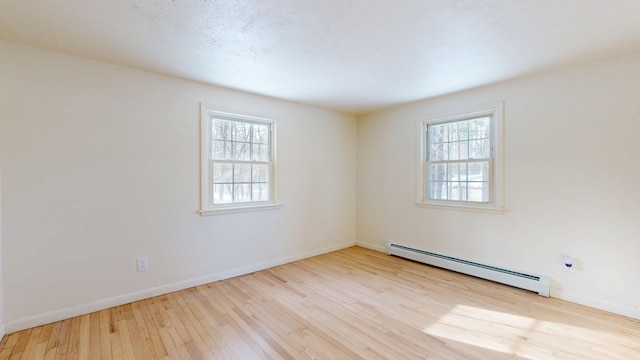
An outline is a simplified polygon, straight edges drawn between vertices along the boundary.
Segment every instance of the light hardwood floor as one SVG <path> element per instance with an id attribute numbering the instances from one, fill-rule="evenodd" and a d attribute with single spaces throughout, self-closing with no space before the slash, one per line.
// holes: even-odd
<path id="1" fill-rule="evenodd" d="M 348 249 L 235 278 L 205 285 L 6 335 L 0 345 L 0 359 L 325 359 L 599 359 L 640 359 L 640 321 L 553 299 L 544 298 L 532 293 L 420 264 L 354 246 Z"/>

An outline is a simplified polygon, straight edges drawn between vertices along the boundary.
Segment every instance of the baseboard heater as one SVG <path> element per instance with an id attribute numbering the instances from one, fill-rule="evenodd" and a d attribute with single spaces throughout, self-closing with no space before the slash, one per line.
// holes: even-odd
<path id="1" fill-rule="evenodd" d="M 421 250 L 393 243 L 387 243 L 387 254 L 404 258 L 446 269 L 500 283 L 520 288 L 535 292 L 542 296 L 549 297 L 549 293 L 550 279 L 545 276 L 535 275 L 488 265 Z"/>

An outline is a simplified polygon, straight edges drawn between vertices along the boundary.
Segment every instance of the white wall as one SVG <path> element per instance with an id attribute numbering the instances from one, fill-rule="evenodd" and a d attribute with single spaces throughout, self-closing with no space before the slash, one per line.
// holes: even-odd
<path id="1" fill-rule="evenodd" d="M 2 166 L 0 161 L 0 342 L 5 334 L 4 315 L 3 309 L 4 305 L 4 294 L 3 289 L 4 285 L 3 274 L 3 267 L 2 244 L 2 185 Z"/>
<path id="2" fill-rule="evenodd" d="M 358 121 L 358 158 L 357 235 L 359 244 L 380 248 L 389 240 L 441 253 L 551 276 L 553 296 L 640 318 L 640 288 L 638 284 L 640 244 L 640 116 L 640 53 L 625 57 L 419 102 L 363 117 Z M 418 148 L 416 131 L 416 121 L 433 116 L 456 115 L 478 105 L 490 104 L 505 101 L 506 171 L 506 206 L 510 211 L 504 215 L 499 215 L 419 208 L 415 207 Z M 561 259 L 565 253 L 578 260 L 578 271 L 572 274 L 562 270 Z"/>
<path id="3" fill-rule="evenodd" d="M 2 166 L 2 202 L 4 255 L 5 319 L 9 331 L 144 297 L 355 244 L 356 118 L 338 113 L 87 60 L 0 42 L 0 162 Z M 199 208 L 199 113 L 201 100 L 211 109 L 277 120 L 278 201 L 284 205 L 280 210 L 201 217 L 196 212 Z M 136 273 L 135 258 L 144 255 L 149 257 L 150 271 Z M 329 235 L 325 231 L 325 225 L 332 227 Z"/>

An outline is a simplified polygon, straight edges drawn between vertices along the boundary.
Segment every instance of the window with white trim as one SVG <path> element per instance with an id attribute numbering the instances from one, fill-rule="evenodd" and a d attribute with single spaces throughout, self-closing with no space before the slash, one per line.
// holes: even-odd
<path id="1" fill-rule="evenodd" d="M 420 195 L 417 205 L 423 205 L 439 207 L 454 207 L 472 209 L 503 210 L 503 195 L 502 137 L 502 114 L 501 104 L 495 109 L 429 120 L 421 122 L 421 164 Z"/>
<path id="2" fill-rule="evenodd" d="M 268 208 L 274 204 L 274 160 L 275 122 L 271 120 L 240 115 L 212 111 L 202 108 L 202 163 L 201 167 L 202 179 L 202 185 L 201 213 L 221 211 Z"/>

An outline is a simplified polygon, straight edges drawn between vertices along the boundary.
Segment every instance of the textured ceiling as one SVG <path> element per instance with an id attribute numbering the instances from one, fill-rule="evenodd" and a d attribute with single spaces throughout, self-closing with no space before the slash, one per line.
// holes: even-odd
<path id="1" fill-rule="evenodd" d="M 453 92 L 522 76 L 640 51 L 640 0 L 449 0 L 309 0 L 217 1 L 195 0 L 0 0 L 0 39 L 107 62 L 171 75 L 350 113 L 359 114 L 402 103 Z"/>

